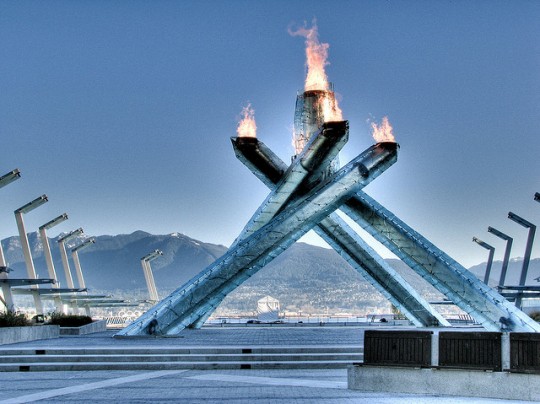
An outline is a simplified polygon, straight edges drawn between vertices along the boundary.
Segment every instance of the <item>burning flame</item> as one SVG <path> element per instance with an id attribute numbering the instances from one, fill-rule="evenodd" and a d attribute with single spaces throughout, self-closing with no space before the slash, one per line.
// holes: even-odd
<path id="1" fill-rule="evenodd" d="M 384 116 L 381 123 L 379 126 L 373 122 L 371 123 L 372 129 L 372 135 L 377 143 L 386 142 L 395 142 L 395 138 L 392 132 L 393 128 L 390 124 L 388 118 L 389 117 Z"/>
<path id="2" fill-rule="evenodd" d="M 305 38 L 306 50 L 306 56 L 307 74 L 305 84 L 305 91 L 312 90 L 328 90 L 329 88 L 328 78 L 325 71 L 325 65 L 330 63 L 327 61 L 329 44 L 325 43 L 320 43 L 318 37 L 318 28 L 316 24 L 316 20 L 313 20 L 311 29 L 304 27 L 294 31 L 289 28 L 288 32 L 292 36 L 301 36 Z"/>
<path id="3" fill-rule="evenodd" d="M 319 105 L 316 106 L 322 111 L 322 122 L 337 121 L 343 120 L 343 114 L 337 103 L 334 94 L 331 90 L 327 75 L 325 71 L 325 66 L 329 64 L 328 60 L 328 55 L 329 43 L 319 43 L 318 32 L 318 28 L 316 24 L 316 19 L 312 21 L 312 28 L 303 27 L 293 32 L 290 27 L 288 31 L 291 36 L 301 36 L 305 38 L 306 50 L 306 59 L 307 73 L 304 90 L 307 91 L 319 90 L 326 92 L 318 98 Z"/>
<path id="4" fill-rule="evenodd" d="M 254 115 L 254 111 L 250 103 L 242 109 L 242 115 L 243 117 L 240 121 L 238 125 L 237 130 L 238 137 L 251 137 L 256 138 L 256 129 L 257 129 L 255 120 Z"/>

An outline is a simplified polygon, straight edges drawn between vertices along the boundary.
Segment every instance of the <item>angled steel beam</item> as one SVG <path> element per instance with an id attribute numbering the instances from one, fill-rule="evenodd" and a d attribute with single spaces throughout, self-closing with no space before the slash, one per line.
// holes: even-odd
<path id="1" fill-rule="evenodd" d="M 520 279 L 520 284 L 521 286 L 525 285 L 531 256 L 533 243 L 535 235 L 536 227 L 535 225 L 512 212 L 508 212 L 508 218 L 524 227 L 529 229 L 525 252 L 523 262 L 521 274 Z M 515 301 L 516 307 L 521 308 L 522 302 L 522 298 L 518 296 Z"/>
<path id="2" fill-rule="evenodd" d="M 163 254 L 163 252 L 157 249 L 152 252 L 148 254 L 141 258 L 141 265 L 143 269 L 143 272 L 149 293 L 150 301 L 157 302 L 159 299 L 156 286 L 151 267 L 150 262 L 151 261 L 157 258 Z"/>
<path id="3" fill-rule="evenodd" d="M 368 184 L 397 160 L 397 145 L 388 143 L 374 145 L 314 189 L 308 196 L 301 198 L 278 214 L 271 222 L 240 242 L 193 279 L 178 289 L 116 335 L 147 335 L 152 334 L 171 335 L 176 334 L 189 325 L 208 310 L 208 301 L 214 298 L 214 294 L 227 294 L 280 254 L 315 225 L 336 209 L 355 192 Z"/>
<path id="4" fill-rule="evenodd" d="M 52 279 L 57 279 L 57 276 L 52 256 L 49 240 L 47 234 L 47 230 L 63 222 L 68 219 L 68 215 L 64 213 L 51 220 L 43 225 L 39 227 L 39 233 L 42 243 L 47 267 L 49 275 Z M 55 301 L 56 312 L 62 312 L 62 302 L 58 297 Z M 57 288 L 61 287 L 57 282 L 54 287 Z"/>
<path id="5" fill-rule="evenodd" d="M 57 241 L 59 246 L 62 262 L 64 269 L 66 280 L 67 286 L 70 288 L 74 288 L 73 276 L 72 277 L 65 245 L 66 242 L 75 237 L 82 234 L 84 229 L 79 228 L 72 231 L 61 237 Z"/>
<path id="6" fill-rule="evenodd" d="M 37 277 L 31 253 L 29 242 L 24 223 L 23 215 L 33 210 L 49 201 L 47 195 L 43 195 L 15 210 L 14 212 L 24 257 L 27 270 L 27 274 L 30 279 L 34 279 Z M 43 314 L 43 306 L 38 293 L 36 292 L 33 296 L 37 314 Z M 36 284 L 32 289 L 39 289 Z"/>
<path id="7" fill-rule="evenodd" d="M 231 249 L 239 242 L 255 232 L 266 224 L 278 213 L 300 188 L 311 189 L 317 181 L 321 179 L 322 173 L 319 173 L 319 178 L 313 178 L 311 174 L 315 173 L 322 165 L 326 163 L 324 168 L 328 169 L 328 165 L 337 155 L 348 139 L 348 122 L 344 121 L 326 123 L 316 135 L 312 136 L 302 152 L 296 156 L 288 168 L 265 200 L 256 211 L 231 246 Z M 314 179 L 308 181 L 309 177 Z"/>
<path id="8" fill-rule="evenodd" d="M 331 246 L 356 270 L 417 326 L 435 326 L 440 325 L 449 326 L 450 324 L 435 310 L 388 264 L 366 243 L 356 233 L 351 227 L 336 214 L 332 214 L 317 225 L 314 230 Z M 261 142 L 254 138 L 249 144 L 245 144 L 242 138 L 232 138 L 232 142 L 236 157 L 243 163 L 260 179 L 271 189 L 279 180 L 279 174 L 285 171 L 286 165 Z M 220 303 L 215 302 L 215 308 Z M 197 326 L 203 325 L 198 321 Z"/>
<path id="9" fill-rule="evenodd" d="M 345 203 L 341 209 L 374 237 L 389 249 L 460 308 L 469 314 L 487 330 L 498 331 L 511 331 L 540 332 L 540 325 L 514 306 L 498 293 L 483 283 L 470 272 L 442 251 L 380 204 L 360 190 L 356 195 Z"/>
<path id="10" fill-rule="evenodd" d="M 75 247 L 71 249 L 73 262 L 75 267 L 77 278 L 79 284 L 79 288 L 86 289 L 86 286 L 83 274 L 79 256 L 79 251 L 92 245 L 96 243 L 94 238 L 89 238 L 80 244 Z M 87 316 L 91 317 L 91 312 L 89 306 L 85 305 L 85 312 Z M 87 292 L 85 291 L 83 296 L 87 296 Z"/>
<path id="11" fill-rule="evenodd" d="M 484 278 L 484 282 L 487 286 L 488 285 L 490 273 L 491 271 L 493 260 L 495 248 L 494 247 L 475 237 L 471 240 L 489 251 L 488 259 Z"/>
<path id="12" fill-rule="evenodd" d="M 490 226 L 487 231 L 506 241 L 505 251 L 503 260 L 498 288 L 499 292 L 504 285 L 508 267 L 510 256 L 510 254 L 513 242 L 513 238 Z"/>
<path id="13" fill-rule="evenodd" d="M 10 285 L 2 283 L 0 297 L 4 296 L 1 301 L 4 305 L 8 311 L 14 310 L 14 303 L 12 295 Z M 0 179 L 0 188 L 5 186 L 20 178 L 20 172 L 17 168 L 8 173 L 1 176 Z M 7 265 L 3 250 L 3 247 L 0 239 L 0 267 L 6 267 Z M 8 271 L 4 272 L 0 272 L 0 279 L 4 279 L 8 277 Z"/>

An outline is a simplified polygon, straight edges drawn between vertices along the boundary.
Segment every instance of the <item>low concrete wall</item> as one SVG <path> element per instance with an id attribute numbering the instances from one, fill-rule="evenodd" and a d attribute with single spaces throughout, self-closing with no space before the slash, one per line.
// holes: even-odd
<path id="1" fill-rule="evenodd" d="M 98 320 L 100 321 L 95 321 L 89 324 L 79 327 L 60 327 L 60 335 L 82 335 L 99 332 L 106 331 L 107 324 L 106 320 Z"/>
<path id="2" fill-rule="evenodd" d="M 413 368 L 365 365 L 361 366 L 356 365 L 348 367 L 348 389 L 370 392 L 378 392 L 443 395 L 467 397 L 478 397 L 489 398 L 540 401 L 540 391 L 535 386 L 540 386 L 540 374 L 522 374 L 506 372 L 499 372 L 468 370 L 459 369 Z"/>
<path id="3" fill-rule="evenodd" d="M 0 328 L 0 345 L 44 339 L 58 338 L 60 334 L 58 325 L 40 325 L 38 326 L 12 327 L 4 327 Z"/>

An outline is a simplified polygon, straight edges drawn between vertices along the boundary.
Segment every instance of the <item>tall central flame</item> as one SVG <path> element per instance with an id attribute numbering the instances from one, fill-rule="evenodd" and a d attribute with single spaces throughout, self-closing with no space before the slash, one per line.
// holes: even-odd
<path id="1" fill-rule="evenodd" d="M 309 29 L 305 27 L 299 29 L 295 31 L 289 30 L 289 34 L 293 36 L 300 36 L 305 37 L 307 74 L 305 84 L 305 91 L 314 90 L 329 90 L 329 84 L 327 75 L 325 71 L 325 66 L 330 63 L 327 61 L 329 45 L 328 43 L 320 43 L 318 37 L 318 28 L 314 19 L 312 27 Z"/>
<path id="2" fill-rule="evenodd" d="M 237 131 L 238 137 L 256 137 L 256 129 L 257 129 L 254 115 L 254 111 L 250 103 L 242 109 L 242 118 L 238 124 Z"/>
<path id="3" fill-rule="evenodd" d="M 330 84 L 324 67 L 329 64 L 328 60 L 328 54 L 329 44 L 320 42 L 318 36 L 318 28 L 314 19 L 311 28 L 303 27 L 296 30 L 289 29 L 288 31 L 291 36 L 301 36 L 305 38 L 306 52 L 306 59 L 307 73 L 305 82 L 303 95 L 298 96 L 293 139 L 293 144 L 297 154 L 301 151 L 306 143 L 315 131 L 319 128 L 326 122 L 343 120 L 343 115 Z"/>

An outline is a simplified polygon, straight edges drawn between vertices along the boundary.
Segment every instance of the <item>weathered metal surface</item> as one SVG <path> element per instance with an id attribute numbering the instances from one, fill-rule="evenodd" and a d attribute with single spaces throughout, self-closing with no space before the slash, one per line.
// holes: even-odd
<path id="1" fill-rule="evenodd" d="M 540 332 L 540 325 L 514 306 L 498 293 L 486 285 L 470 272 L 372 198 L 360 190 L 356 195 L 344 204 L 341 209 L 370 234 L 388 248 L 421 276 L 458 306 L 470 315 L 485 328 L 490 331 L 531 331 Z"/>
<path id="2" fill-rule="evenodd" d="M 226 295 L 261 268 L 277 256 L 324 218 L 336 209 L 348 198 L 379 175 L 397 160 L 397 144 L 386 144 L 372 146 L 326 181 L 317 187 L 307 196 L 300 199 L 285 209 L 269 223 L 245 239 L 240 241 L 224 255 L 195 278 L 171 294 L 130 325 L 117 334 L 121 335 L 176 334 L 206 312 L 208 304 L 214 293 Z"/>
<path id="3" fill-rule="evenodd" d="M 314 230 L 348 262 L 357 271 L 417 326 L 436 326 L 440 325 L 449 326 L 450 324 L 435 310 L 388 264 L 344 221 L 337 214 L 332 214 L 317 225 Z M 249 147 L 238 148 L 239 139 L 232 141 L 236 156 L 259 178 L 270 188 L 279 181 L 278 174 L 284 171 L 285 164 L 275 155 L 262 152 L 263 155 L 257 155 L 247 149 L 269 150 L 262 142 L 256 141 Z M 257 163 L 259 159 L 268 163 L 264 165 Z M 203 325 L 198 321 L 197 326 Z"/>

